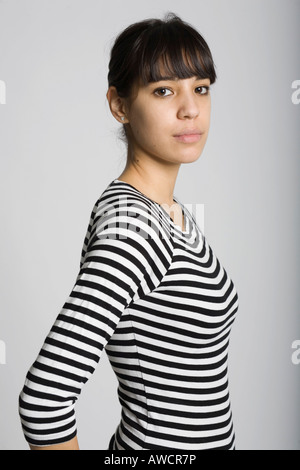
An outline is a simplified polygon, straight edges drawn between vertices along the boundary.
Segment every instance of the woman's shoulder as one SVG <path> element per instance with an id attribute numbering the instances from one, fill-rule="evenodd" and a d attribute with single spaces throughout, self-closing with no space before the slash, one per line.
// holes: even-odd
<path id="1" fill-rule="evenodd" d="M 146 209 L 154 209 L 153 204 L 149 199 L 145 197 L 138 191 L 133 187 L 127 184 L 115 184 L 115 180 L 110 183 L 102 193 L 97 202 L 97 206 L 99 210 L 111 209 L 125 207 L 131 208 L 135 206 Z"/>
<path id="2" fill-rule="evenodd" d="M 158 205 L 137 191 L 129 185 L 115 184 L 113 180 L 105 189 L 97 200 L 93 210 L 93 224 L 99 237 L 108 227 L 129 230 L 134 233 L 153 238 L 170 238 L 170 228 L 163 217 L 159 209 Z"/>
<path id="3" fill-rule="evenodd" d="M 146 219 L 154 222 L 160 220 L 160 212 L 156 204 L 142 194 L 134 188 L 127 184 L 115 184 L 115 179 L 107 186 L 98 199 L 94 207 L 95 215 L 99 217 L 122 217 L 125 221 L 125 217 L 130 221 L 141 219 L 142 220 Z"/>

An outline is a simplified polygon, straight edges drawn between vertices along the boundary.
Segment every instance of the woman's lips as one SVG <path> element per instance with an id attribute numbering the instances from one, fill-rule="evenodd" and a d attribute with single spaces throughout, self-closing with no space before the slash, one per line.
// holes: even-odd
<path id="1" fill-rule="evenodd" d="M 188 144 L 194 142 L 199 142 L 202 136 L 202 133 L 200 132 L 194 132 L 192 133 L 188 132 L 184 134 L 182 134 L 174 135 L 174 138 L 179 142 L 187 143 Z"/>
<path id="2" fill-rule="evenodd" d="M 187 131 L 189 130 L 179 133 L 181 134 L 174 135 L 174 137 L 178 142 L 187 143 L 191 143 L 198 142 L 201 138 L 203 133 L 199 131 Z"/>

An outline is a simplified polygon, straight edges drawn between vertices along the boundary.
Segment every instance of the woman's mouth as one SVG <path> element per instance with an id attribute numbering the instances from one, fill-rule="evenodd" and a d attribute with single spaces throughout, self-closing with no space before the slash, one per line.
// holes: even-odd
<path id="1" fill-rule="evenodd" d="M 202 134 L 204 133 L 198 130 L 186 130 L 174 135 L 174 137 L 178 142 L 187 143 L 194 143 L 200 141 Z"/>

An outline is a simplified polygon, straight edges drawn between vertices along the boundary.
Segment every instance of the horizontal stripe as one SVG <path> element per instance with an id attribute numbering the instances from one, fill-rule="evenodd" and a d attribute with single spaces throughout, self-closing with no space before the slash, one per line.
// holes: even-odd
<path id="1" fill-rule="evenodd" d="M 115 180 L 110 183 L 94 205 L 82 247 L 79 272 L 73 289 L 63 305 L 35 361 L 27 373 L 25 383 L 19 397 L 19 412 L 25 438 L 31 445 L 42 446 L 66 442 L 77 434 L 74 408 L 84 385 L 92 375 L 104 349 L 119 382 L 118 395 L 122 410 L 120 422 L 113 440 L 114 450 L 169 449 L 195 450 L 236 448 L 228 384 L 228 360 L 230 332 L 238 309 L 238 296 L 233 282 L 196 224 L 194 216 L 185 210 L 185 232 L 176 226 L 167 211 L 128 183 Z M 176 197 L 176 202 L 184 209 L 182 205 Z"/>

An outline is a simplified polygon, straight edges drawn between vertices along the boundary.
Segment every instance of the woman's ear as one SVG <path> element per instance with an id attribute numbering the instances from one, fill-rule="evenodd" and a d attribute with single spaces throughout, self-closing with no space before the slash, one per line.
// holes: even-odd
<path id="1" fill-rule="evenodd" d="M 120 122 L 124 124 L 128 123 L 128 120 L 126 116 L 125 105 L 125 99 L 120 97 L 118 94 L 116 87 L 112 86 L 110 86 L 108 90 L 106 95 L 112 115 Z"/>

